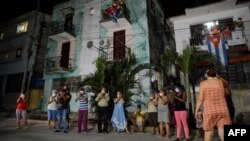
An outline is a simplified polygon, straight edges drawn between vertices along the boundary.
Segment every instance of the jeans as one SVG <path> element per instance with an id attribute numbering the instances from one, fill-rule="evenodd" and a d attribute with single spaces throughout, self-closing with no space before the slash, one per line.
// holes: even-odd
<path id="1" fill-rule="evenodd" d="M 63 131 L 66 131 L 67 127 L 67 120 L 66 119 L 68 110 L 66 109 L 61 109 L 57 110 L 57 130 L 61 130 L 60 129 L 62 126 L 63 124 Z"/>

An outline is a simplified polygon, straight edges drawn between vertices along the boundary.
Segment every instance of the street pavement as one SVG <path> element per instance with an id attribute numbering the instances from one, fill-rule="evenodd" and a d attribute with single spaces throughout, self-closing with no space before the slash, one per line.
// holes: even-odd
<path id="1" fill-rule="evenodd" d="M 29 129 L 20 128 L 22 129 L 16 129 L 16 123 L 14 118 L 1 118 L 0 116 L 0 141 L 155 141 L 153 140 L 162 141 L 166 141 L 166 137 L 160 137 L 153 135 L 152 134 L 148 132 L 144 133 L 138 132 L 131 132 L 130 134 L 122 133 L 111 132 L 107 133 L 99 133 L 94 129 L 87 133 L 77 133 L 77 128 L 76 126 L 72 124 L 68 133 L 58 132 L 60 133 L 55 133 L 53 129 L 48 129 L 46 121 L 32 120 L 28 120 L 29 125 Z M 204 139 L 198 138 L 196 138 L 192 141 L 201 141 Z M 176 139 L 172 136 L 169 141 Z M 218 141 L 218 137 L 215 137 L 217 138 L 213 141 Z"/>

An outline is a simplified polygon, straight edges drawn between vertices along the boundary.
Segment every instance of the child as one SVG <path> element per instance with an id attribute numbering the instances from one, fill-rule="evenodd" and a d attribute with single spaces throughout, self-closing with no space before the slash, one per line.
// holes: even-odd
<path id="1" fill-rule="evenodd" d="M 199 133 L 199 137 L 202 138 L 203 138 L 203 133 L 204 135 L 203 128 L 203 116 L 201 111 L 199 109 L 199 111 L 196 118 L 196 128 L 198 129 Z"/>
<path id="2" fill-rule="evenodd" d="M 79 92 L 75 101 L 76 103 L 79 99 L 78 114 L 78 132 L 79 134 L 82 130 L 82 126 L 83 127 L 83 131 L 86 132 L 88 132 L 87 126 L 88 120 L 88 96 L 84 89 L 81 89 Z"/>

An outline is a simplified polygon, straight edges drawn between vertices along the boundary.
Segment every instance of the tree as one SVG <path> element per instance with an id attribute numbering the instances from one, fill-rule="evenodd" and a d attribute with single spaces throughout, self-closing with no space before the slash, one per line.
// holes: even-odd
<path id="1" fill-rule="evenodd" d="M 140 83 L 137 76 L 139 72 L 150 67 L 149 66 L 148 64 L 138 64 L 135 54 L 131 51 L 130 47 L 127 51 L 127 56 L 125 59 L 110 61 L 110 62 L 106 60 L 103 58 L 99 58 L 95 61 L 96 67 L 96 71 L 86 76 L 85 77 L 80 84 L 80 86 L 88 85 L 92 87 L 91 88 L 92 92 L 96 93 L 100 92 L 101 87 L 104 85 L 108 88 L 111 99 L 113 99 L 116 95 L 116 91 L 121 91 L 123 94 L 125 100 L 125 104 L 126 106 L 130 106 L 133 102 L 136 102 L 130 97 L 134 96 L 138 96 L 140 97 L 143 92 L 141 88 Z M 130 90 L 137 88 L 138 92 L 132 91 Z M 96 105 L 96 102 L 92 101 L 92 104 Z"/>
<path id="2" fill-rule="evenodd" d="M 197 72 L 197 65 L 204 63 L 211 63 L 215 65 L 216 64 L 216 60 L 214 56 L 210 53 L 206 51 L 200 51 L 200 48 L 198 47 L 193 46 L 189 46 L 184 49 L 182 54 L 179 54 L 173 50 L 169 49 L 166 49 L 163 56 L 161 57 L 162 59 L 162 63 L 167 64 L 174 64 L 177 70 L 181 71 L 182 72 L 184 76 L 185 86 L 185 90 L 188 96 L 187 98 L 187 102 L 190 103 L 191 103 L 190 81 L 191 74 Z M 192 97 L 194 98 L 193 100 L 195 103 L 195 96 Z"/>

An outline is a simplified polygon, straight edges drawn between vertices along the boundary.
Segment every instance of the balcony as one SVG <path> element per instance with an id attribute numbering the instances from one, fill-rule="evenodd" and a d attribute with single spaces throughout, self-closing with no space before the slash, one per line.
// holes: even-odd
<path id="1" fill-rule="evenodd" d="M 244 36 L 243 35 L 243 31 L 241 30 L 236 30 L 231 32 L 231 36 L 228 40 L 228 45 L 231 46 L 242 45 L 246 44 L 246 40 Z"/>
<path id="2" fill-rule="evenodd" d="M 104 12 L 102 12 L 102 16 L 100 22 L 101 26 L 107 29 L 108 30 L 115 30 L 120 28 L 131 27 L 130 15 L 130 11 L 129 10 L 125 5 L 125 4 L 121 6 L 120 11 L 118 15 L 119 16 L 113 16 L 116 15 L 112 13 L 112 14 L 106 11 L 110 11 L 110 8 L 109 7 L 105 9 L 101 10 Z M 115 17 L 117 18 L 114 18 Z"/>
<path id="3" fill-rule="evenodd" d="M 46 68 L 45 72 L 48 73 L 54 74 L 57 73 L 61 74 L 64 73 L 68 73 L 72 71 L 72 67 L 73 61 L 71 58 L 60 56 L 57 57 L 47 58 L 45 64 L 46 62 Z"/>
<path id="4" fill-rule="evenodd" d="M 52 22 L 49 33 L 49 38 L 56 41 L 61 42 L 69 41 L 70 40 L 75 39 L 75 26 L 72 24 L 65 24 L 65 22 Z"/>

